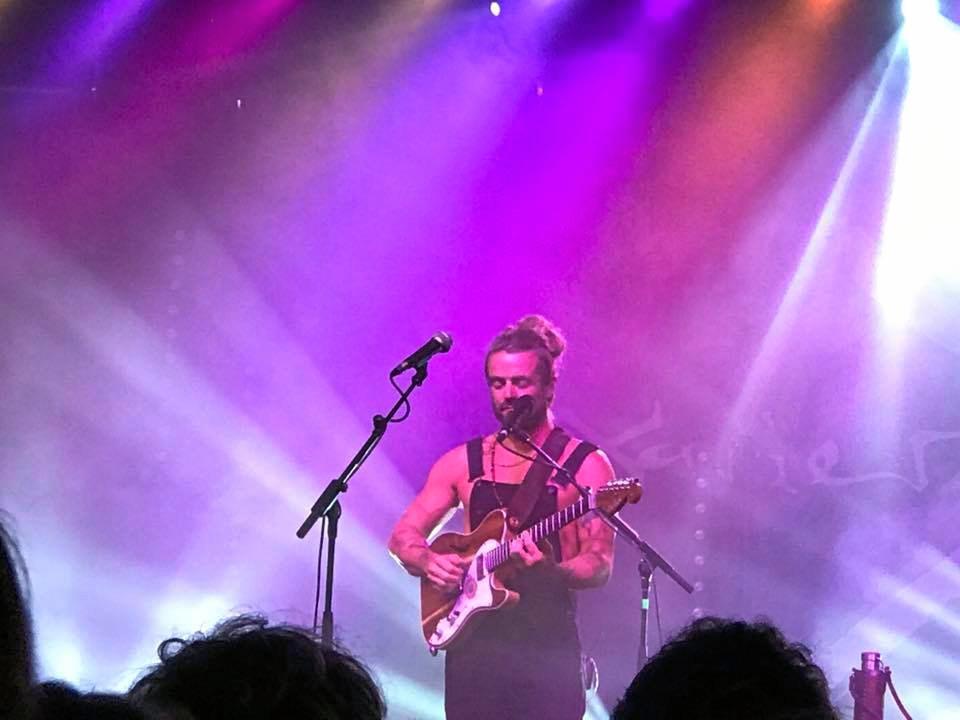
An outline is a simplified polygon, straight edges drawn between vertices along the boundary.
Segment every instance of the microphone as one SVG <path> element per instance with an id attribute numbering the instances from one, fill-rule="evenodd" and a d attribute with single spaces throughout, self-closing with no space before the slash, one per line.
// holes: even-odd
<path id="1" fill-rule="evenodd" d="M 445 353 L 449 351 L 452 345 L 452 338 L 447 332 L 438 332 L 432 337 L 427 342 L 394 368 L 390 373 L 390 377 L 394 377 L 412 368 L 418 369 L 425 365 L 432 356 L 439 353 Z"/>
<path id="2" fill-rule="evenodd" d="M 533 411 L 534 401 L 529 395 L 523 395 L 514 400 L 511 407 L 507 412 L 504 417 L 501 430 L 497 433 L 497 440 L 500 441 L 504 440 L 516 426 L 520 420 Z"/>

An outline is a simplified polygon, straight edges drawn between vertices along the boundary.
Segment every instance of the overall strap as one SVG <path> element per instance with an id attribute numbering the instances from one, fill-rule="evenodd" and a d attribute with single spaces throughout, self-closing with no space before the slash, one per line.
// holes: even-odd
<path id="1" fill-rule="evenodd" d="M 516 533 L 527 521 L 550 475 L 554 472 L 553 468 L 540 460 L 535 460 L 531 465 L 508 507 L 508 526 L 512 532 Z M 544 444 L 544 451 L 553 459 L 559 458 L 570 439 L 569 435 L 559 427 L 555 427 Z"/>
<path id="2" fill-rule="evenodd" d="M 599 448 L 595 445 L 585 441 L 581 441 L 569 456 L 563 466 L 570 474 L 575 477 L 583 462 L 587 456 Z"/>
<path id="3" fill-rule="evenodd" d="M 479 436 L 469 440 L 466 446 L 468 462 L 469 481 L 472 482 L 482 477 L 484 473 L 483 462 L 483 437 Z"/>

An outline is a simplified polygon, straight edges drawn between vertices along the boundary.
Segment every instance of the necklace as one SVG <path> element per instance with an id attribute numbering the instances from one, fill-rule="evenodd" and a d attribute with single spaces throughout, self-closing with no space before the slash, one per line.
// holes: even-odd
<path id="1" fill-rule="evenodd" d="M 500 508 L 505 508 L 508 506 L 503 501 L 500 496 L 497 489 L 496 470 L 496 448 L 498 443 L 495 437 L 490 450 L 491 481 L 495 498 Z M 501 467 L 516 467 L 523 463 L 532 460 L 536 458 L 518 453 L 522 457 L 518 461 L 508 464 L 501 464 Z"/>
<path id="2" fill-rule="evenodd" d="M 525 455 L 521 453 L 515 453 L 521 458 L 511 463 L 496 463 L 496 448 L 499 443 L 495 438 L 490 450 L 491 479 L 495 481 L 496 467 L 498 466 L 504 468 L 511 468 L 516 467 L 527 462 L 535 459 L 534 457 Z"/>
<path id="3" fill-rule="evenodd" d="M 495 456 L 496 452 L 496 448 L 498 443 L 495 437 L 490 452 L 491 476 L 492 483 L 491 484 L 495 498 L 499 508 L 506 508 L 506 505 L 501 498 L 497 489 L 496 472 L 496 460 Z"/>

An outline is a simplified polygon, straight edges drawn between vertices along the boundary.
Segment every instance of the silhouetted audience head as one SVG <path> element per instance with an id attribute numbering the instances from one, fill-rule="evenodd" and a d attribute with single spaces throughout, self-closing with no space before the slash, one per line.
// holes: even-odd
<path id="1" fill-rule="evenodd" d="M 130 690 L 130 696 L 137 701 L 176 714 L 186 711 L 196 720 L 227 718 L 235 720 L 258 720 L 270 718 L 296 718 L 300 720 L 384 720 L 386 709 L 380 690 L 370 673 L 361 662 L 343 650 L 323 647 L 314 633 L 292 626 L 269 626 L 265 617 L 254 615 L 243 615 L 220 623 L 208 636 L 197 635 L 187 640 L 176 638 L 166 640 L 159 647 L 160 663 L 148 671 Z"/>
<path id="2" fill-rule="evenodd" d="M 800 644 L 789 644 L 777 628 L 766 622 L 749 623 L 706 616 L 690 624 L 660 650 L 639 672 L 614 710 L 611 720 L 839 720 L 830 702 L 827 681 L 821 669 L 812 662 L 809 649 Z"/>
<path id="3" fill-rule="evenodd" d="M 28 583 L 26 568 L 16 543 L 7 526 L 7 518 L 0 512 L 0 717 L 17 717 L 26 713 L 25 704 L 29 697 L 29 691 L 34 681 L 34 672 L 32 629 L 26 594 Z"/>
<path id="4" fill-rule="evenodd" d="M 41 683 L 34 693 L 36 699 L 34 720 L 166 720 L 160 712 L 137 706 L 126 697 L 114 694 L 98 693 L 82 693 L 67 684 L 58 681 Z"/>

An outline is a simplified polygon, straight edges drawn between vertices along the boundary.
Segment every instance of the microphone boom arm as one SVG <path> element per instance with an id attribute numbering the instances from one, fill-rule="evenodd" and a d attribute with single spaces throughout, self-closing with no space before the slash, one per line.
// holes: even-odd
<path id="1" fill-rule="evenodd" d="M 373 431 L 357 453 L 351 460 L 339 477 L 331 480 L 311 509 L 309 514 L 295 534 L 302 540 L 318 520 L 329 512 L 341 494 L 348 490 L 348 484 L 386 432 L 388 425 L 416 387 L 421 386 L 427 376 L 426 363 L 418 368 L 406 390 L 404 391 L 386 416 L 375 415 L 373 419 Z"/>

